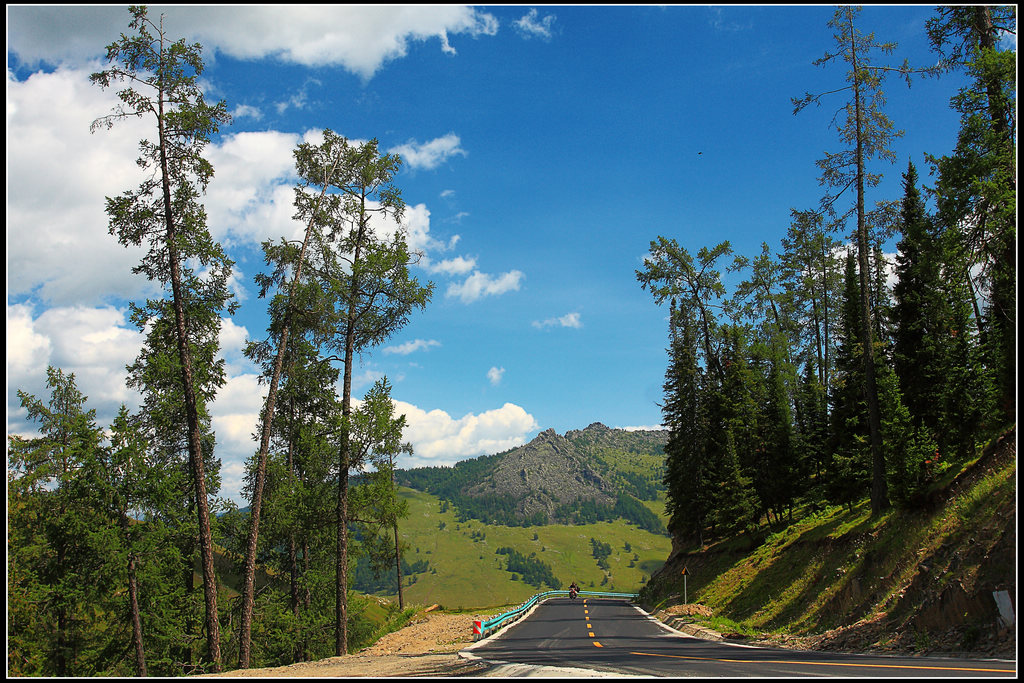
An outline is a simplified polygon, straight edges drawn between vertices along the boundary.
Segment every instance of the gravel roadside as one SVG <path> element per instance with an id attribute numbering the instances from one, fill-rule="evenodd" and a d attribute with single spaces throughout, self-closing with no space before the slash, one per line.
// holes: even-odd
<path id="1" fill-rule="evenodd" d="M 428 612 L 417 617 L 404 628 L 384 636 L 373 645 L 353 654 L 278 667 L 248 669 L 201 675 L 196 677 L 220 677 L 239 678 L 260 677 L 291 678 L 320 677 L 394 677 L 479 675 L 491 667 L 485 663 L 461 658 L 458 651 L 472 644 L 472 621 L 488 618 L 467 614 L 449 614 Z"/>

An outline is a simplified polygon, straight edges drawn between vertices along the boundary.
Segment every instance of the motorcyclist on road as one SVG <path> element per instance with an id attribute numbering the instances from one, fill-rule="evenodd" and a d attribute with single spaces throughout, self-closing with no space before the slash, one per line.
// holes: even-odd
<path id="1" fill-rule="evenodd" d="M 569 589 L 570 597 L 574 599 L 578 595 L 579 591 L 579 587 L 575 581 L 570 584 Z"/>

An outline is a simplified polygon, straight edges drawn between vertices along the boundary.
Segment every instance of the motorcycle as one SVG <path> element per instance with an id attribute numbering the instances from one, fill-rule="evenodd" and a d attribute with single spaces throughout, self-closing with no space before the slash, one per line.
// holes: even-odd
<path id="1" fill-rule="evenodd" d="M 574 587 L 571 587 L 569 591 L 569 595 L 572 600 L 575 600 L 578 594 L 578 589 Z"/>

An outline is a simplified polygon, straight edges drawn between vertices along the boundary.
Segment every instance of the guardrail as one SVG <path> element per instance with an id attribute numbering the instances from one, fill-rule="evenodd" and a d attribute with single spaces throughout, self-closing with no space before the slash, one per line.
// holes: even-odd
<path id="1" fill-rule="evenodd" d="M 474 627 L 473 639 L 477 641 L 516 621 L 523 616 L 526 612 L 540 601 L 552 597 L 569 595 L 569 590 L 554 590 L 536 594 L 525 602 L 511 610 L 486 621 L 474 621 Z M 620 598 L 633 599 L 638 595 L 634 593 L 620 593 L 593 591 L 579 591 L 578 595 L 583 597 Z"/>

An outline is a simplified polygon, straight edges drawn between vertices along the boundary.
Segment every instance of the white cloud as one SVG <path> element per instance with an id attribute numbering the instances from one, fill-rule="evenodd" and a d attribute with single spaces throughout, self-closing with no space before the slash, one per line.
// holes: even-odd
<path id="1" fill-rule="evenodd" d="M 616 427 L 616 429 L 620 429 L 628 432 L 635 431 L 668 431 L 665 426 L 659 424 L 657 425 L 627 426 L 623 427 Z"/>
<path id="2" fill-rule="evenodd" d="M 413 139 L 403 144 L 390 148 L 387 153 L 398 154 L 406 165 L 413 169 L 433 169 L 446 161 L 453 156 L 458 155 L 466 156 L 466 152 L 460 146 L 460 137 L 452 133 L 421 144 Z"/>
<path id="3" fill-rule="evenodd" d="M 414 446 L 413 458 L 404 457 L 398 465 L 403 468 L 423 466 L 451 465 L 460 460 L 485 454 L 493 454 L 524 444 L 528 433 L 538 428 L 535 419 L 521 407 L 507 402 L 500 408 L 477 414 L 470 413 L 458 419 L 454 419 L 446 412 L 438 409 L 427 411 L 410 404 L 395 400 L 396 413 L 406 415 L 407 425 L 403 438 Z"/>
<path id="4" fill-rule="evenodd" d="M 223 460 L 243 461 L 256 450 L 256 445 L 253 436 L 257 428 L 267 392 L 267 387 L 259 383 L 259 377 L 254 372 L 230 377 L 219 390 L 210 410 L 212 426 L 216 434 L 218 446 L 227 449 L 228 453 L 219 453 Z"/>
<path id="5" fill-rule="evenodd" d="M 240 59 L 273 58 L 306 66 L 340 66 L 368 80 L 386 63 L 406 56 L 412 43 L 439 39 L 442 51 L 455 55 L 448 36 L 463 35 L 474 37 L 496 35 L 499 23 L 493 15 L 468 6 L 424 5 L 287 5 L 246 6 L 244 12 L 230 5 L 149 7 L 150 18 L 166 15 L 165 25 L 172 38 L 184 37 L 202 43 L 207 59 L 213 59 L 218 52 Z M 116 39 L 121 31 L 127 33 L 129 16 L 124 7 L 65 6 L 61 7 L 22 6 L 8 8 L 8 49 L 29 65 L 44 60 L 53 63 L 102 57 L 103 47 Z"/>
<path id="6" fill-rule="evenodd" d="M 417 339 L 395 346 L 389 346 L 382 349 L 383 354 L 391 354 L 408 355 L 417 351 L 424 350 L 434 347 L 441 346 L 441 343 L 435 340 L 429 340 Z"/>
<path id="7" fill-rule="evenodd" d="M 250 105 L 238 104 L 230 113 L 233 119 L 247 118 L 251 118 L 255 120 L 261 120 L 263 116 L 262 111 L 258 108 Z"/>
<path id="8" fill-rule="evenodd" d="M 400 226 L 405 230 L 407 243 L 411 250 L 425 255 L 420 265 L 427 269 L 431 261 L 427 252 L 442 252 L 451 250 L 459 240 L 459 235 L 453 235 L 446 243 L 430 234 L 430 221 L 431 213 L 425 204 L 420 203 L 412 206 L 407 205 Z M 398 224 L 389 216 L 386 220 L 376 222 L 374 229 L 378 234 L 386 237 L 394 233 L 398 228 Z M 377 203 L 370 203 L 375 208 Z"/>
<path id="9" fill-rule="evenodd" d="M 459 256 L 452 259 L 448 259 L 435 264 L 432 263 L 428 265 L 428 271 L 435 273 L 442 273 L 450 276 L 463 275 L 473 270 L 476 266 L 476 259 Z"/>
<path id="10" fill-rule="evenodd" d="M 45 335 L 37 331 L 33 320 L 31 307 L 23 305 L 14 305 L 7 308 L 7 375 L 8 391 L 22 389 L 34 393 L 28 389 L 38 384 L 38 378 L 45 377 L 45 370 L 53 350 L 51 340 Z M 11 399 L 14 394 L 8 393 L 8 417 L 18 402 Z"/>
<path id="11" fill-rule="evenodd" d="M 32 295 L 56 305 L 94 304 L 108 297 L 143 298 L 156 291 L 144 277 L 130 274 L 142 255 L 142 248 L 124 248 L 109 234 L 104 197 L 118 195 L 137 186 L 143 176 L 134 161 L 138 156 L 138 141 L 150 132 L 141 122 L 130 120 L 120 123 L 114 131 L 100 130 L 91 135 L 90 126 L 95 119 L 109 113 L 118 101 L 115 95 L 88 84 L 89 70 L 62 69 L 52 73 L 37 73 L 20 82 L 7 75 L 7 234 L 18 234 L 18 239 L 9 239 L 7 258 L 9 295 Z"/>
<path id="12" fill-rule="evenodd" d="M 495 296 L 511 291 L 518 291 L 524 275 L 521 271 L 513 270 L 498 276 L 494 276 L 476 271 L 461 283 L 454 283 L 449 286 L 446 292 L 447 297 L 457 297 L 465 303 L 470 303 L 486 296 Z"/>
<path id="13" fill-rule="evenodd" d="M 487 373 L 488 379 L 492 385 L 497 386 L 501 381 L 505 372 L 505 368 L 503 367 L 499 368 L 495 366 L 490 368 Z"/>
<path id="14" fill-rule="evenodd" d="M 543 321 L 534 321 L 531 325 L 539 329 L 555 326 L 578 329 L 583 327 L 579 312 L 573 312 L 557 318 L 550 318 Z"/>
<path id="15" fill-rule="evenodd" d="M 46 366 L 53 366 L 75 376 L 76 385 L 88 398 L 87 407 L 97 410 L 97 421 L 102 427 L 110 423 L 122 402 L 134 409 L 140 402 L 137 393 L 125 387 L 126 365 L 134 360 L 142 346 L 143 336 L 127 319 L 124 311 L 112 307 L 90 308 L 82 306 L 50 308 L 37 316 L 30 305 L 18 304 L 8 306 L 7 370 L 8 392 L 8 433 L 34 433 L 36 425 L 26 423 L 16 391 L 20 389 L 45 402 L 50 397 L 46 384 Z"/>
<path id="16" fill-rule="evenodd" d="M 11 295 L 34 295 L 54 305 L 93 305 L 107 298 L 140 299 L 155 294 L 155 286 L 143 277 L 130 274 L 144 252 L 140 247 L 123 248 L 109 232 L 103 198 L 137 188 L 142 176 L 136 164 L 138 140 L 152 136 L 152 130 L 142 122 L 130 120 L 117 123 L 112 130 L 88 131 L 93 120 L 110 112 L 117 103 L 116 95 L 88 84 L 89 70 L 61 69 L 52 73 L 37 73 L 20 82 L 7 78 L 8 232 L 19 237 L 8 241 L 8 284 Z M 301 138 L 295 134 L 266 131 L 227 135 L 219 144 L 207 146 L 206 155 L 216 169 L 204 200 L 212 236 L 229 247 L 235 241 L 254 243 L 267 239 L 300 235 L 303 225 L 293 220 L 294 148 Z M 60 187 L 60 202 L 54 202 L 54 187 Z"/>
<path id="17" fill-rule="evenodd" d="M 522 36 L 527 38 L 538 37 L 548 41 L 552 36 L 552 27 L 556 17 L 553 15 L 548 15 L 538 21 L 538 12 L 535 8 L 531 8 L 528 13 L 514 23 Z"/>
<path id="18" fill-rule="evenodd" d="M 295 181 L 293 150 L 302 139 L 296 134 L 273 131 L 245 132 L 225 136 L 220 144 L 209 146 L 205 154 L 216 170 L 203 201 L 208 213 L 208 225 L 214 238 L 227 246 L 235 242 L 258 243 L 268 239 L 301 237 L 305 226 L 294 219 L 294 185 Z"/>

